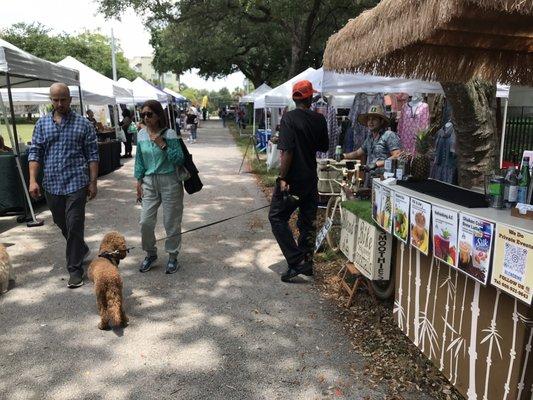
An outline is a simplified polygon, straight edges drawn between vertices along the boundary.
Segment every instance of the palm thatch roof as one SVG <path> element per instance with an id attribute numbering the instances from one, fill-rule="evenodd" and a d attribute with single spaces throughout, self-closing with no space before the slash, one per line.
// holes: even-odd
<path id="1" fill-rule="evenodd" d="M 341 72 L 358 72 L 451 82 L 465 82 L 476 76 L 490 81 L 528 85 L 533 85 L 533 0 L 382 0 L 376 7 L 349 21 L 346 26 L 329 38 L 324 55 L 324 68 Z"/>

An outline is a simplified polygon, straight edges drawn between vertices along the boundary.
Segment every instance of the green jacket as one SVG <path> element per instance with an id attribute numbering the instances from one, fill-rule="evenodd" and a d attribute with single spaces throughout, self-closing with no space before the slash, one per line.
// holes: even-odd
<path id="1" fill-rule="evenodd" d="M 134 175 L 137 180 L 141 180 L 144 176 L 156 174 L 165 174 L 176 173 L 176 167 L 184 164 L 184 157 L 178 137 L 175 131 L 171 129 L 167 129 L 161 136 L 166 139 L 167 147 L 165 150 L 161 150 L 158 145 L 151 141 L 148 133 L 146 129 L 141 129 L 138 134 L 136 156 L 134 170 Z"/>

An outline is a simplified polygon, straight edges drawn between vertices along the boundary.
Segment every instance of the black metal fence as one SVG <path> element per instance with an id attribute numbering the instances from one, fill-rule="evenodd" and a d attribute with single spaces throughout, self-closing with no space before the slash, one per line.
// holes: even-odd
<path id="1" fill-rule="evenodd" d="M 503 161 L 518 163 L 520 162 L 524 150 L 533 150 L 533 107 L 509 107 L 506 125 L 506 130 L 503 154 Z"/>

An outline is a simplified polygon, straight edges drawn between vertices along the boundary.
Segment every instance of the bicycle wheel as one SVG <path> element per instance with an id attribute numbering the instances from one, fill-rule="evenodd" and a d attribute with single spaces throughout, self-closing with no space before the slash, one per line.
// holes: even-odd
<path id="1" fill-rule="evenodd" d="M 326 239 L 329 246 L 335 252 L 339 250 L 340 239 L 341 231 L 341 225 L 340 202 L 340 197 L 336 196 L 331 196 L 328 201 L 326 211 L 326 218 L 332 218 L 332 225 L 327 234 Z"/>

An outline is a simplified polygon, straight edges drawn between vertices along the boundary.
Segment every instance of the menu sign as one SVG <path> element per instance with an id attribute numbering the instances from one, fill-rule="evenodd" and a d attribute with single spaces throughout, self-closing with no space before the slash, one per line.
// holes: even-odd
<path id="1" fill-rule="evenodd" d="M 409 219 L 410 201 L 410 197 L 396 192 L 394 192 L 393 197 L 393 230 L 394 236 L 403 242 L 407 244 L 408 235 L 409 231 Z"/>
<path id="2" fill-rule="evenodd" d="M 429 255 L 429 235 L 431 212 L 431 204 L 419 200 L 415 198 L 411 198 L 410 209 L 410 229 L 411 245 L 426 255 Z"/>
<path id="3" fill-rule="evenodd" d="M 357 224 L 358 219 L 356 215 L 346 210 L 343 210 L 342 215 L 342 222 L 341 229 L 340 242 L 339 246 L 342 253 L 346 256 L 349 261 L 354 261 Z"/>
<path id="4" fill-rule="evenodd" d="M 432 210 L 432 221 L 433 243 L 433 253 L 435 258 L 442 261 L 451 266 L 456 267 L 457 263 L 457 246 L 458 242 L 457 238 L 458 230 L 458 213 L 454 211 L 433 205 Z"/>
<path id="5" fill-rule="evenodd" d="M 375 222 L 379 225 L 379 221 L 378 210 L 381 209 L 381 205 L 382 197 L 381 195 L 382 185 L 378 183 L 374 179 L 372 186 L 372 217 Z"/>
<path id="6" fill-rule="evenodd" d="M 378 225 L 388 233 L 391 233 L 392 229 L 392 194 L 391 189 L 384 186 L 382 186 L 380 190 L 380 195 L 381 199 L 378 203 L 377 208 L 376 221 Z"/>
<path id="7" fill-rule="evenodd" d="M 533 234 L 518 230 L 512 227 L 502 225 L 498 225 L 496 229 L 496 235 L 493 266 L 491 280 L 491 284 L 514 297 L 531 305 L 533 298 L 533 262 Z"/>
<path id="8" fill-rule="evenodd" d="M 494 236 L 494 224 L 470 215 L 460 213 L 459 227 L 459 242 L 458 269 L 486 286 L 488 279 L 489 268 L 491 264 L 491 253 Z"/>
<path id="9" fill-rule="evenodd" d="M 390 269 L 392 242 L 392 236 L 384 232 L 362 219 L 359 219 L 357 226 L 356 243 L 354 257 L 354 262 L 360 272 L 369 279 L 374 280 L 388 280 L 390 276 Z"/>

